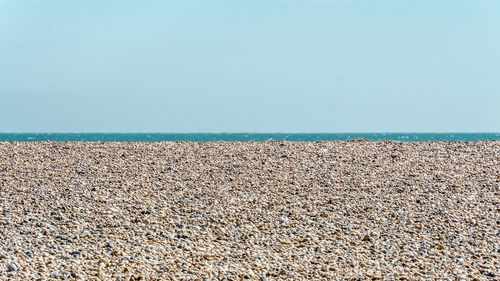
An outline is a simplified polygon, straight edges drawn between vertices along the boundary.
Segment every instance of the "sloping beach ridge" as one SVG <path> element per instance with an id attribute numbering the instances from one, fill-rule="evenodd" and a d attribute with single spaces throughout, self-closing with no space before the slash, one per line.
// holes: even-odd
<path id="1" fill-rule="evenodd" d="M 358 140 L 343 142 L 160 142 L 155 143 L 81 142 L 0 142 L 0 280 L 242 280 L 499 280 L 500 273 L 500 141 L 458 142 L 377 142 Z"/>

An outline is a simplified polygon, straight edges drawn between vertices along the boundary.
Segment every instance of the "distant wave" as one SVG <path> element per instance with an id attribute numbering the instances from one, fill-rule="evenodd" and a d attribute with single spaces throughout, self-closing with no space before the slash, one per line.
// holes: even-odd
<path id="1" fill-rule="evenodd" d="M 381 141 L 388 140 L 404 142 L 447 141 L 454 141 L 463 142 L 493 140 L 500 140 L 500 133 L 0 133 L 0 141 L 21 141 L 25 142 L 44 141 L 54 141 L 63 142 L 72 141 L 93 142 L 97 141 L 110 142 L 148 142 L 171 141 L 211 142 L 216 141 L 239 141 L 243 142 L 248 141 L 294 141 L 305 142 L 328 141 L 347 141 L 357 139 L 365 139 L 375 141 Z"/>

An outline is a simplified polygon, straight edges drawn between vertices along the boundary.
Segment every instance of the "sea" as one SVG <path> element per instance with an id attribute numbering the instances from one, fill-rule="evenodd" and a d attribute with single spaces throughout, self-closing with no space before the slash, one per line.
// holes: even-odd
<path id="1" fill-rule="evenodd" d="M 379 141 L 390 140 L 400 142 L 421 142 L 436 141 L 459 142 L 488 141 L 500 140 L 500 133 L 0 133 L 0 142 L 34 142 L 39 141 L 72 142 L 142 142 L 179 141 L 200 142 L 229 141 L 245 142 L 250 141 L 282 141 L 305 142 L 332 141 L 346 141 L 358 139 L 363 139 L 375 141 Z"/>

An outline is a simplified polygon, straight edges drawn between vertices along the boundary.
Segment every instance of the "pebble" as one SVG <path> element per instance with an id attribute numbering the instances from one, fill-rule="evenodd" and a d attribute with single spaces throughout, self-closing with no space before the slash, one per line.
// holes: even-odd
<path id="1" fill-rule="evenodd" d="M 494 277 L 496 276 L 495 273 L 494 273 L 490 271 L 483 271 L 483 275 L 484 275 L 488 277 Z"/>
<path id="2" fill-rule="evenodd" d="M 169 142 L 152 143 L 0 142 L 0 279 L 17 280 L 46 279 L 117 280 L 238 280 L 246 278 L 252 280 L 494 280 L 499 275 L 500 233 L 498 229 L 500 142 L 492 141 L 462 143 L 446 142 L 398 143 L 359 140 L 350 142 L 213 142 L 209 143 Z"/>
<path id="3" fill-rule="evenodd" d="M 185 234 L 177 234 L 176 237 L 180 239 L 189 239 L 189 235 Z"/>
<path id="4" fill-rule="evenodd" d="M 14 263 L 12 263 L 7 266 L 7 271 L 11 272 L 13 271 L 17 271 L 18 269 L 17 265 Z"/>

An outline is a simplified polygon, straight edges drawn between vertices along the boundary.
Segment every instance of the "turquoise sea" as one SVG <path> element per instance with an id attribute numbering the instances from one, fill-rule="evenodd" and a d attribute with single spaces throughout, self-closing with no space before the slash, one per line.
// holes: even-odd
<path id="1" fill-rule="evenodd" d="M 21 141 L 25 142 L 42 141 L 55 141 L 62 142 L 71 141 L 94 142 L 98 141 L 111 142 L 144 142 L 177 141 L 208 142 L 213 141 L 266 141 L 275 140 L 309 142 L 324 141 L 344 141 L 356 139 L 365 139 L 375 141 L 379 141 L 390 140 L 404 142 L 441 141 L 456 141 L 463 142 L 493 140 L 500 140 L 500 133 L 0 133 L 0 141 Z"/>

